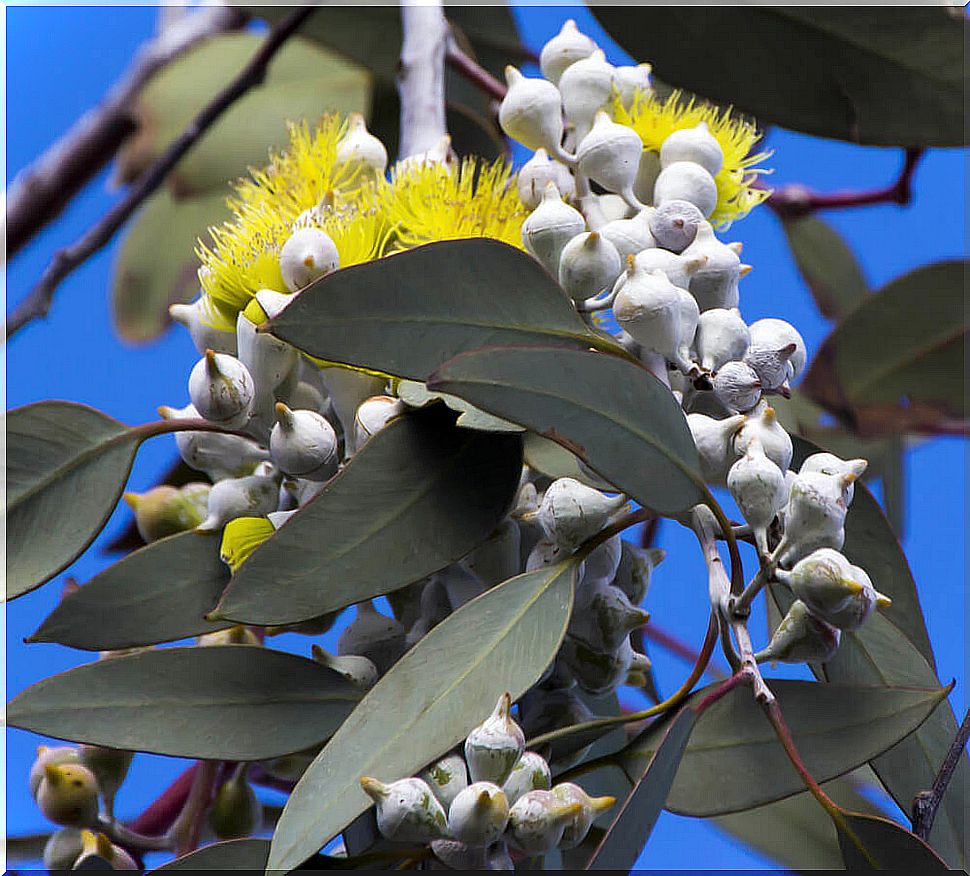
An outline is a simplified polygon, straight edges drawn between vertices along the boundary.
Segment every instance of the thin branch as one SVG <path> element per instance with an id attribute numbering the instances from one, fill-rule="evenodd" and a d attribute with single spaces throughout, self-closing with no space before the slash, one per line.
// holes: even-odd
<path id="1" fill-rule="evenodd" d="M 915 171 L 925 151 L 919 148 L 908 148 L 905 152 L 904 164 L 896 180 L 885 187 L 869 190 L 823 193 L 815 192 L 799 184 L 790 184 L 773 191 L 765 203 L 783 220 L 788 221 L 809 215 L 819 210 L 840 209 L 881 204 L 896 204 L 902 206 L 910 204 L 912 200 L 912 182 Z"/>
<path id="2" fill-rule="evenodd" d="M 113 157 L 124 142 L 137 128 L 134 106 L 136 97 L 148 81 L 162 69 L 201 42 L 217 34 L 241 27 L 246 17 L 239 9 L 225 6 L 211 6 L 181 18 L 167 27 L 138 50 L 132 65 L 114 85 L 100 104 L 83 115 L 65 134 L 13 180 L 7 194 L 6 217 L 7 258 L 12 257 L 44 227 L 56 218 L 70 201 Z"/>
<path id="3" fill-rule="evenodd" d="M 449 37 L 447 45 L 446 64 L 491 98 L 501 101 L 507 93 L 507 86 L 492 75 L 467 54 L 458 44 L 454 37 Z"/>
<path id="4" fill-rule="evenodd" d="M 218 761 L 199 761 L 199 767 L 194 775 L 192 786 L 182 809 L 167 835 L 179 856 L 193 852 L 198 845 L 202 824 L 202 820 L 210 804 L 220 765 Z"/>
<path id="5" fill-rule="evenodd" d="M 700 658 L 700 654 L 689 645 L 651 622 L 641 627 L 640 631 L 644 638 L 659 646 L 688 663 L 696 664 Z M 715 678 L 724 678 L 725 674 L 716 666 L 708 665 L 705 673 Z"/>
<path id="6" fill-rule="evenodd" d="M 939 807 L 962 756 L 970 735 L 970 710 L 968 710 L 941 766 L 931 790 L 920 792 L 915 798 L 912 805 L 912 822 L 913 832 L 923 840 L 928 839 Z"/>
<path id="7" fill-rule="evenodd" d="M 403 39 L 397 83 L 401 105 L 400 128 L 400 156 L 404 158 L 428 151 L 437 145 L 446 133 L 444 66 L 449 31 L 440 2 L 422 2 L 418 0 L 405 0 L 401 8 Z"/>
<path id="8" fill-rule="evenodd" d="M 184 805 L 194 781 L 198 767 L 197 763 L 189 767 L 173 781 L 171 785 L 136 819 L 130 825 L 130 829 L 137 833 L 153 836 L 164 834 L 175 820 Z"/>
<path id="9" fill-rule="evenodd" d="M 247 92 L 263 82 L 270 62 L 284 44 L 316 9 L 312 6 L 296 8 L 269 33 L 259 49 L 240 74 L 203 109 L 171 145 L 128 191 L 127 195 L 94 226 L 72 245 L 57 252 L 37 285 L 9 316 L 7 322 L 7 339 L 33 319 L 46 316 L 50 309 L 55 291 L 62 281 L 91 256 L 105 246 L 142 203 L 157 190 L 181 158 L 192 148 L 219 117 Z"/>

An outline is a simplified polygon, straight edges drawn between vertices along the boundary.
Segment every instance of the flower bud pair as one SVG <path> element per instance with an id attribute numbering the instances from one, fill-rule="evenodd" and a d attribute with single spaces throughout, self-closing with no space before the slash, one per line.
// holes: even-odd
<path id="1" fill-rule="evenodd" d="M 216 432 L 187 431 L 175 433 L 176 444 L 183 460 L 189 467 L 207 474 L 215 481 L 250 474 L 255 466 L 269 458 L 269 454 L 254 441 L 240 436 L 223 434 Z M 160 406 L 158 410 L 162 419 L 195 419 L 201 416 L 198 410 L 191 404 L 182 409 Z"/>
<path id="2" fill-rule="evenodd" d="M 754 655 L 758 662 L 800 663 L 805 662 L 827 662 L 835 656 L 840 642 L 840 630 L 816 616 L 803 601 L 796 600 L 780 623 L 766 648 Z"/>
<path id="3" fill-rule="evenodd" d="M 705 221 L 698 224 L 694 240 L 681 254 L 688 259 L 707 259 L 690 277 L 689 290 L 696 300 L 702 312 L 715 308 L 730 309 L 737 308 L 739 301 L 738 285 L 740 277 L 750 269 L 742 266 L 739 256 L 740 244 L 725 244 L 718 240 L 710 223 Z"/>
<path id="4" fill-rule="evenodd" d="M 759 438 L 754 438 L 747 443 L 744 455 L 730 469 L 727 476 L 727 485 L 745 520 L 751 527 L 759 553 L 764 557 L 769 556 L 767 530 L 777 514 L 788 502 L 788 492 L 785 476 L 780 468 L 766 456 Z"/>

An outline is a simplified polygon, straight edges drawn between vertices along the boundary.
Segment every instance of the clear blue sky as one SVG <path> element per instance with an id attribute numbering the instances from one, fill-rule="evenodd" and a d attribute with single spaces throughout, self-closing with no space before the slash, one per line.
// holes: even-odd
<path id="1" fill-rule="evenodd" d="M 157 404 L 183 405 L 188 371 L 197 356 L 185 332 L 172 330 L 156 343 L 132 349 L 111 333 L 107 294 L 117 241 L 78 270 L 60 289 L 51 318 L 18 334 L 7 352 L 7 403 L 9 408 L 50 397 L 88 403 L 130 424 L 153 420 Z M 7 180 L 92 106 L 126 67 L 136 46 L 153 31 L 155 12 L 152 8 L 7 8 Z M 958 679 L 952 702 L 959 714 L 965 701 L 965 443 L 957 439 L 926 440 L 907 453 L 907 531 L 904 544 L 918 584 L 940 672 Z M 916 203 L 909 208 L 877 207 L 825 216 L 852 243 L 873 288 L 925 262 L 964 256 L 965 150 L 930 152 L 915 175 Z M 777 221 L 764 207 L 733 228 L 730 236 L 745 242 L 745 259 L 756 267 L 742 284 L 742 309 L 748 322 L 766 316 L 781 316 L 796 324 L 813 350 L 828 332 L 794 267 Z M 822 190 L 877 186 L 893 178 L 901 159 L 899 151 L 856 147 L 773 130 L 766 144 L 775 150 L 773 184 L 797 181 Z M 671 557 L 658 573 L 647 603 L 658 625 L 698 644 L 706 624 L 706 578 L 692 537 L 667 524 L 660 536 Z M 7 694 L 10 698 L 32 682 L 90 659 L 88 655 L 49 645 L 23 646 L 22 641 L 55 605 L 64 575 L 8 607 Z M 705 822 L 663 814 L 640 866 L 661 869 L 689 864 L 714 868 L 762 868 L 770 863 L 743 850 Z M 8 308 L 27 292 L 56 248 L 71 242 L 101 215 L 119 194 L 109 189 L 107 172 L 93 182 L 57 221 L 14 259 L 7 272 Z M 16 730 L 8 734 L 8 833 L 13 835 L 45 829 L 44 821 L 27 794 L 26 775 L 38 738 Z M 137 814 L 184 765 L 180 762 L 141 755 L 119 798 L 120 815 Z M 142 448 L 132 476 L 132 489 L 148 489 L 175 458 L 174 443 L 163 437 Z M 536 49 L 557 30 L 566 14 L 555 7 L 532 7 L 516 11 L 526 42 Z M 85 581 L 110 561 L 100 550 L 128 521 L 126 510 L 117 511 L 102 539 L 67 572 Z M 655 648 L 652 657 L 667 688 L 678 683 L 686 667 Z M 308 640 L 288 636 L 285 645 L 307 650 Z M 620 63 L 625 57 L 614 49 L 609 59 Z M 589 17 L 573 10 L 585 29 Z"/>

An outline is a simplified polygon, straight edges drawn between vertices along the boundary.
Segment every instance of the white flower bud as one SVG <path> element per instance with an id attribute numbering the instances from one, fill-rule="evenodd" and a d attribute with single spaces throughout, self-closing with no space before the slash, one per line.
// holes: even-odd
<path id="1" fill-rule="evenodd" d="M 337 672 L 352 684 L 362 690 L 368 690 L 377 683 L 379 676 L 377 669 L 371 660 L 361 655 L 348 655 L 338 656 L 330 653 L 315 643 L 311 649 L 313 660 Z"/>
<path id="2" fill-rule="evenodd" d="M 690 161 L 677 161 L 662 168 L 654 185 L 653 201 L 657 207 L 661 207 L 667 202 L 673 200 L 687 201 L 697 207 L 705 219 L 713 213 L 717 203 L 717 186 L 711 174 L 700 165 Z"/>
<path id="3" fill-rule="evenodd" d="M 593 649 L 602 652 L 616 652 L 632 631 L 644 625 L 649 619 L 649 613 L 631 604 L 622 590 L 601 579 L 596 585 L 581 588 L 569 623 L 568 634 Z"/>
<path id="4" fill-rule="evenodd" d="M 484 722 L 469 733 L 464 744 L 464 754 L 472 782 L 493 782 L 500 785 L 506 780 L 524 751 L 525 739 L 523 732 L 511 717 L 511 696 L 506 692 L 499 699 L 492 713 Z"/>
<path id="5" fill-rule="evenodd" d="M 362 789 L 375 802 L 378 829 L 385 838 L 394 842 L 426 843 L 447 836 L 447 819 L 443 809 L 426 783 L 418 778 L 406 778 L 388 785 L 369 777 L 363 777 L 360 781 Z"/>
<path id="6" fill-rule="evenodd" d="M 468 871 L 514 870 L 514 866 L 509 858 L 506 843 L 499 841 L 490 846 L 471 845 L 455 840 L 432 840 L 431 849 L 436 859 L 449 869 Z"/>
<path id="7" fill-rule="evenodd" d="M 526 561 L 525 571 L 530 572 L 560 562 L 568 557 L 574 549 L 570 547 L 566 547 L 547 539 L 540 539 L 533 547 Z"/>
<path id="8" fill-rule="evenodd" d="M 443 134 L 432 147 L 427 150 L 406 157 L 396 162 L 392 174 L 394 176 L 400 176 L 416 168 L 432 165 L 441 165 L 447 168 L 456 164 L 457 159 L 451 147 L 451 137 L 447 134 Z"/>
<path id="9" fill-rule="evenodd" d="M 447 810 L 459 792 L 465 789 L 469 783 L 465 761 L 457 752 L 445 756 L 419 773 L 419 777 L 426 782 L 442 806 Z"/>
<path id="10" fill-rule="evenodd" d="M 352 113 L 348 119 L 348 131 L 337 143 L 336 163 L 339 165 L 367 170 L 377 177 L 383 176 L 387 167 L 388 157 L 386 149 L 380 139 L 368 132 L 364 118 L 360 113 Z"/>
<path id="11" fill-rule="evenodd" d="M 735 450 L 738 455 L 744 454 L 750 441 L 757 439 L 760 443 L 766 456 L 784 473 L 789 469 L 793 454 L 793 445 L 790 437 L 781 425 L 773 408 L 766 406 L 755 408 L 748 416 L 746 421 L 735 437 Z"/>
<path id="12" fill-rule="evenodd" d="M 791 491 L 788 503 L 784 511 L 785 533 L 774 553 L 780 563 L 787 566 L 807 556 L 819 548 L 827 547 L 836 550 L 841 549 L 845 539 L 844 527 L 846 507 L 842 493 L 844 481 L 852 479 L 851 475 L 839 478 L 817 472 L 800 473 L 791 479 Z"/>
<path id="13" fill-rule="evenodd" d="M 246 477 L 224 479 L 215 484 L 210 490 L 207 517 L 197 528 L 201 531 L 214 531 L 222 528 L 229 521 L 242 517 L 260 517 L 276 511 L 278 503 L 278 480 L 274 475 L 254 474 Z"/>
<path id="14" fill-rule="evenodd" d="M 258 464 L 269 459 L 269 453 L 252 440 L 239 436 L 222 434 L 214 432 L 201 432 L 191 431 L 175 433 L 176 444 L 184 462 L 193 469 L 205 472 L 216 481 L 229 477 L 236 477 L 249 472 Z M 200 418 L 199 412 L 191 404 L 182 409 L 175 409 L 165 406 L 159 406 L 159 414 L 164 419 Z"/>
<path id="15" fill-rule="evenodd" d="M 550 159 L 545 149 L 539 148 L 534 154 L 522 167 L 517 176 L 517 184 L 520 200 L 529 208 L 533 210 L 538 207 L 541 202 L 546 186 L 551 182 L 555 185 L 558 192 L 567 199 L 575 196 L 575 181 L 569 169 L 560 162 Z"/>
<path id="16" fill-rule="evenodd" d="M 710 133 L 706 122 L 700 122 L 697 126 L 674 131 L 663 141 L 660 151 L 660 161 L 662 169 L 678 162 L 692 162 L 702 167 L 712 177 L 716 176 L 723 166 L 724 155 L 720 144 Z"/>
<path id="17" fill-rule="evenodd" d="M 658 270 L 662 271 L 671 283 L 681 289 L 689 289 L 690 278 L 707 263 L 703 256 L 699 257 L 693 257 L 677 254 L 661 248 L 657 247 L 641 251 L 635 258 L 636 267 L 647 272 Z"/>
<path id="18" fill-rule="evenodd" d="M 168 310 L 171 319 L 187 329 L 198 352 L 203 355 L 207 349 L 230 355 L 236 355 L 237 347 L 235 332 L 215 327 L 209 311 L 211 306 L 204 293 L 190 304 L 180 303 L 171 304 Z"/>
<path id="19" fill-rule="evenodd" d="M 551 770 L 546 760 L 536 753 L 526 751 L 522 756 L 503 785 L 503 790 L 508 800 L 510 805 L 514 805 L 517 800 L 525 794 L 534 790 L 548 790 L 551 786 Z"/>
<path id="20" fill-rule="evenodd" d="M 835 656 L 840 642 L 841 634 L 839 629 L 832 626 L 814 615 L 802 601 L 796 600 L 780 623 L 766 648 L 756 653 L 754 658 L 759 662 L 801 663 L 806 662 L 827 662 Z"/>
<path id="21" fill-rule="evenodd" d="M 566 245 L 586 228 L 585 220 L 580 212 L 563 201 L 555 184 L 550 182 L 544 190 L 541 203 L 522 223 L 522 240 L 526 249 L 540 261 L 553 276 L 558 278 L 561 253 Z"/>
<path id="22" fill-rule="evenodd" d="M 690 277 L 689 290 L 696 299 L 702 312 L 715 308 L 733 309 L 737 307 L 739 302 L 738 282 L 742 274 L 742 266 L 736 250 L 718 240 L 709 221 L 698 225 L 694 241 L 682 252 L 684 257 L 696 259 L 707 258 Z"/>
<path id="23" fill-rule="evenodd" d="M 603 580 L 608 582 L 612 581 L 620 565 L 623 549 L 623 540 L 618 533 L 601 544 L 587 556 L 584 564 L 582 581 L 579 586 L 583 587 L 588 582 L 594 583 Z"/>
<path id="24" fill-rule="evenodd" d="M 548 790 L 533 790 L 520 797 L 512 807 L 509 814 L 509 842 L 515 848 L 530 856 L 545 854 L 558 846 L 568 823 L 582 812 L 582 805 L 576 802 L 564 802 Z"/>
<path id="25" fill-rule="evenodd" d="M 335 244 L 328 234 L 319 228 L 305 227 L 294 231 L 281 248 L 279 259 L 283 279 L 290 292 L 298 291 L 317 279 L 336 270 L 339 266 L 339 255 Z"/>
<path id="26" fill-rule="evenodd" d="M 506 135 L 533 150 L 541 148 L 554 158 L 571 162 L 574 158 L 563 151 L 561 144 L 563 135 L 562 100 L 556 85 L 543 79 L 525 77 L 513 66 L 509 65 L 504 69 L 508 90 L 502 101 L 499 112 L 499 123 Z"/>
<path id="27" fill-rule="evenodd" d="M 599 110 L 595 116 L 593 127 L 579 143 L 577 150 L 578 171 L 610 191 L 620 195 L 628 204 L 636 209 L 642 209 L 643 205 L 636 198 L 633 189 L 639 167 L 639 159 L 644 147 L 639 136 L 632 128 L 613 122 L 608 113 Z"/>
<path id="28" fill-rule="evenodd" d="M 398 399 L 388 396 L 375 396 L 364 401 L 357 409 L 355 420 L 355 438 L 354 451 L 360 450 L 371 437 L 385 427 L 390 420 L 406 412 L 407 408 L 405 404 Z"/>
<path id="29" fill-rule="evenodd" d="M 270 437 L 270 451 L 274 462 L 285 474 L 316 481 L 326 481 L 336 472 L 339 461 L 337 451 L 337 436 L 331 424 L 320 414 L 307 410 L 293 411 L 280 401 L 275 408 L 277 419 Z"/>
<path id="30" fill-rule="evenodd" d="M 765 318 L 752 323 L 750 327 L 751 342 L 750 346 L 755 349 L 777 350 L 794 343 L 796 348 L 790 356 L 789 361 L 793 369 L 792 379 L 797 378 L 804 370 L 807 359 L 805 343 L 801 335 L 794 326 L 784 320 L 773 318 Z"/>
<path id="31" fill-rule="evenodd" d="M 860 459 L 842 460 L 833 454 L 825 452 L 820 452 L 807 457 L 802 464 L 799 472 L 818 472 L 841 478 L 851 474 L 853 479 L 844 481 L 843 496 L 847 507 L 851 504 L 854 497 L 854 480 L 860 479 L 868 467 L 868 460 Z"/>
<path id="32" fill-rule="evenodd" d="M 46 766 L 51 765 L 76 765 L 81 764 L 80 750 L 72 746 L 48 746 L 42 745 L 37 747 L 35 759 L 30 769 L 28 782 L 31 796 L 36 797 L 40 784 L 44 777 Z"/>
<path id="33" fill-rule="evenodd" d="M 575 129 L 575 142 L 580 143 L 591 129 L 597 112 L 607 104 L 612 97 L 614 68 L 605 59 L 605 54 L 597 49 L 587 57 L 572 64 L 563 72 L 558 83 L 566 116 Z"/>
<path id="34" fill-rule="evenodd" d="M 255 387 L 248 369 L 237 358 L 208 350 L 192 369 L 188 385 L 193 405 L 200 415 L 209 421 L 233 428 L 245 426 L 249 421 L 253 410 Z"/>
<path id="35" fill-rule="evenodd" d="M 596 43 L 578 29 L 573 19 L 567 19 L 559 33 L 545 44 L 540 53 L 540 68 L 544 77 L 553 83 L 558 85 L 563 72 L 572 64 L 589 56 L 597 49 Z"/>
<path id="36" fill-rule="evenodd" d="M 246 367 L 252 377 L 261 403 L 268 411 L 273 401 L 273 391 L 290 376 L 299 363 L 299 353 L 293 346 L 269 334 L 257 332 L 257 327 L 266 322 L 267 315 L 258 301 L 253 301 L 237 317 L 238 358 Z"/>
<path id="37" fill-rule="evenodd" d="M 788 498 L 785 476 L 775 463 L 766 457 L 759 440 L 755 438 L 748 442 L 745 453 L 730 469 L 727 476 L 727 485 L 745 520 L 751 526 L 759 553 L 764 556 L 768 556 L 767 529 L 779 511 L 786 505 Z"/>
<path id="38" fill-rule="evenodd" d="M 704 217 L 700 210 L 690 201 L 678 199 L 664 200 L 662 205 L 654 210 L 650 218 L 650 230 L 659 247 L 679 254 L 695 240 L 697 230 Z"/>
<path id="39" fill-rule="evenodd" d="M 457 840 L 472 846 L 486 846 L 497 840 L 504 832 L 509 820 L 509 804 L 502 789 L 491 782 L 479 781 L 468 786 L 457 794 L 449 807 L 447 823 L 450 834 Z"/>
<path id="40" fill-rule="evenodd" d="M 788 389 L 789 380 L 795 373 L 790 361 L 797 349 L 795 342 L 779 348 L 768 349 L 751 346 L 745 355 L 744 362 L 757 373 L 765 392 L 771 393 L 778 392 L 787 397 L 790 393 Z"/>
<path id="41" fill-rule="evenodd" d="M 749 330 L 737 309 L 713 308 L 700 313 L 695 340 L 695 347 L 700 365 L 705 371 L 716 372 L 728 362 L 741 360 L 746 352 L 750 342 Z"/>
<path id="42" fill-rule="evenodd" d="M 576 301 L 582 301 L 594 297 L 604 290 L 612 286 L 622 270 L 622 264 L 616 247 L 607 239 L 594 231 L 579 234 L 567 243 L 562 251 L 559 263 L 559 283 L 567 294 Z"/>
<path id="43" fill-rule="evenodd" d="M 70 870 L 83 851 L 83 846 L 80 830 L 75 828 L 63 828 L 51 834 L 45 844 L 43 854 L 43 864 L 47 870 L 56 872 Z"/>
<path id="44" fill-rule="evenodd" d="M 622 591 L 632 605 L 639 605 L 645 597 L 648 591 L 653 570 L 664 560 L 666 553 L 662 548 L 643 549 L 627 541 L 623 541 L 620 562 L 612 583 Z"/>
<path id="45" fill-rule="evenodd" d="M 621 264 L 625 264 L 628 256 L 636 256 L 644 250 L 651 249 L 657 245 L 650 231 L 651 216 L 654 212 L 653 208 L 645 208 L 630 218 L 612 220 L 601 227 L 598 232 L 616 247 L 621 259 Z"/>
<path id="46" fill-rule="evenodd" d="M 755 407 L 762 396 L 762 383 L 757 373 L 745 362 L 731 361 L 726 363 L 717 371 L 712 381 L 714 394 L 730 412 L 746 412 Z"/>
<path id="47" fill-rule="evenodd" d="M 571 783 L 559 783 L 552 788 L 552 794 L 564 804 L 578 804 L 580 811 L 575 811 L 566 824 L 559 847 L 563 849 L 575 848 L 584 840 L 596 816 L 610 809 L 617 802 L 613 796 L 591 797 L 578 785 Z"/>
<path id="48" fill-rule="evenodd" d="M 687 415 L 687 423 L 695 442 L 699 456 L 701 474 L 708 483 L 716 485 L 725 485 L 727 473 L 739 455 L 735 448 L 735 437 L 747 419 L 742 413 L 719 420 L 697 413 Z"/>
<path id="49" fill-rule="evenodd" d="M 42 774 L 35 796 L 37 804 L 44 816 L 54 823 L 71 827 L 82 827 L 94 824 L 98 813 L 98 786 L 95 776 L 88 768 L 77 763 L 57 762 L 50 760 L 42 767 Z"/>
<path id="50" fill-rule="evenodd" d="M 403 626 L 394 619 L 378 612 L 371 601 L 358 603 L 355 619 L 341 634 L 338 640 L 337 648 L 339 656 L 360 655 L 367 657 L 376 667 L 379 673 L 384 674 L 403 654 L 406 647 L 406 635 Z"/>
<path id="51" fill-rule="evenodd" d="M 628 112 L 632 108 L 635 96 L 638 92 L 644 94 L 650 93 L 652 86 L 652 66 L 648 64 L 640 64 L 636 66 L 620 66 L 615 68 L 614 75 L 614 81 L 620 93 L 621 103 Z"/>
<path id="52" fill-rule="evenodd" d="M 571 478 L 566 477 L 555 480 L 547 489 L 537 512 L 537 520 L 547 539 L 568 550 L 573 550 L 604 527 L 611 515 L 622 508 L 626 502 L 625 496 L 610 497 Z"/>

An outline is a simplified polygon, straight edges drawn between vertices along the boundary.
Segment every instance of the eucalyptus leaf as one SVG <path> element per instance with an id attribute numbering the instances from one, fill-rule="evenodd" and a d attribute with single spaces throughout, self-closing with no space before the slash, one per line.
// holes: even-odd
<path id="1" fill-rule="evenodd" d="M 563 291 L 533 257 L 497 240 L 478 238 L 433 243 L 329 274 L 302 290 L 268 325 L 272 334 L 319 358 L 423 382 L 439 366 L 460 353 L 489 346 L 510 345 L 542 345 L 582 349 L 595 346 L 625 355 L 612 339 L 587 327 Z"/>
<path id="2" fill-rule="evenodd" d="M 215 870 L 230 872 L 242 870 L 259 871 L 265 870 L 270 844 L 267 839 L 247 838 L 213 843 L 156 868 L 152 872 Z"/>
<path id="3" fill-rule="evenodd" d="M 409 776 L 458 743 L 488 715 L 501 694 L 507 691 L 516 699 L 538 679 L 557 653 L 569 621 L 577 572 L 576 560 L 513 577 L 462 606 L 423 637 L 368 693 L 300 779 L 290 797 L 274 835 L 268 868 L 290 870 L 299 865 L 369 807 L 371 801 L 360 788 L 359 779 L 367 774 L 388 782 Z"/>
<path id="4" fill-rule="evenodd" d="M 669 725 L 659 746 L 643 774 L 637 781 L 585 867 L 588 870 L 614 870 L 626 873 L 633 867 L 645 845 L 660 814 L 664 807 L 698 716 L 694 709 L 688 707 L 681 710 Z"/>
<path id="5" fill-rule="evenodd" d="M 762 120 L 805 133 L 873 145 L 928 146 L 956 146 L 965 144 L 963 54 L 967 28 L 966 16 L 938 7 L 886 7 L 877 14 L 865 7 L 761 6 L 757 7 L 595 6 L 592 11 L 612 37 L 638 60 L 649 61 L 660 78 L 709 99 L 731 105 Z"/>
<path id="6" fill-rule="evenodd" d="M 229 580 L 229 570 L 220 557 L 220 533 L 199 533 L 190 531 L 162 539 L 132 553 L 95 576 L 91 581 L 65 596 L 28 642 L 51 642 L 91 651 L 116 650 L 165 642 L 216 631 L 231 624 L 206 621 L 205 616 L 215 605 Z"/>
<path id="7" fill-rule="evenodd" d="M 534 432 L 527 431 L 523 440 L 524 460 L 531 469 L 553 479 L 564 477 L 570 477 L 596 489 L 610 491 L 617 489 L 583 464 L 579 458 L 565 447 Z"/>
<path id="8" fill-rule="evenodd" d="M 957 427 L 968 418 L 964 363 L 968 317 L 965 305 L 966 261 L 953 260 L 925 266 L 892 281 L 851 312 L 823 343 L 803 381 L 802 391 L 861 433 L 873 434 L 896 433 Z"/>
<path id="9" fill-rule="evenodd" d="M 299 751 L 330 737 L 359 701 L 361 692 L 337 672 L 305 658 L 261 647 L 241 645 L 218 646 L 151 649 L 86 664 L 38 682 L 14 698 L 7 706 L 7 721 L 11 726 L 71 741 L 180 757 L 241 761 L 261 760 Z"/>
<path id="10" fill-rule="evenodd" d="M 865 848 L 865 854 L 858 846 L 841 828 L 838 832 L 838 839 L 846 870 L 890 870 L 919 873 L 939 871 L 945 871 L 949 869 L 928 844 L 914 834 L 887 818 L 859 813 L 843 812 L 842 816 L 855 836 Z"/>
<path id="11" fill-rule="evenodd" d="M 66 568 L 88 547 L 106 523 L 122 493 L 142 436 L 110 417 L 88 406 L 60 401 L 44 401 L 15 409 L 6 414 L 7 462 L 7 530 L 6 599 L 12 599 L 33 590 Z"/>
<path id="12" fill-rule="evenodd" d="M 545 348 L 496 348 L 465 354 L 443 365 L 428 382 L 430 388 L 454 394 L 493 414 L 515 422 L 566 447 L 585 464 L 641 504 L 663 514 L 677 513 L 705 501 L 709 496 L 700 473 L 697 452 L 681 408 L 665 386 L 643 367 L 624 359 L 595 352 Z"/>
<path id="13" fill-rule="evenodd" d="M 219 617 L 247 623 L 282 624 L 309 619 L 400 588 L 450 565 L 487 539 L 510 508 L 521 474 L 521 439 L 515 434 L 481 432 L 454 428 L 451 415 L 440 406 L 403 415 L 376 434 L 317 495 L 252 554 L 234 576 L 216 611 Z"/>

